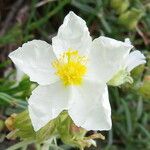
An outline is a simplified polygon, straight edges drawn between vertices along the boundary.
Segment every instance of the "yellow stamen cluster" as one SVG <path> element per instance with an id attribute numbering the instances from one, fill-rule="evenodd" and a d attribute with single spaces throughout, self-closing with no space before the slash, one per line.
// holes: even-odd
<path id="1" fill-rule="evenodd" d="M 74 85 L 79 85 L 81 84 L 83 80 L 83 76 L 86 74 L 87 70 L 86 64 L 87 62 L 87 58 L 84 56 L 80 56 L 77 50 L 73 50 L 69 49 L 63 53 L 58 60 L 55 60 L 52 64 L 53 66 L 56 70 L 56 75 L 58 75 L 62 81 L 65 86 Z"/>

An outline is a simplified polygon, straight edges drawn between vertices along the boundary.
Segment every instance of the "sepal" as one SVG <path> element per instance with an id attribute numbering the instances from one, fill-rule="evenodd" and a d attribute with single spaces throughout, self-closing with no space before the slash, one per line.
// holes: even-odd
<path id="1" fill-rule="evenodd" d="M 127 82 L 131 84 L 133 83 L 133 81 L 132 77 L 131 77 L 129 72 L 125 69 L 121 69 L 123 70 L 118 71 L 118 73 L 114 75 L 112 79 L 108 82 L 108 85 L 115 86 L 119 86 Z"/>

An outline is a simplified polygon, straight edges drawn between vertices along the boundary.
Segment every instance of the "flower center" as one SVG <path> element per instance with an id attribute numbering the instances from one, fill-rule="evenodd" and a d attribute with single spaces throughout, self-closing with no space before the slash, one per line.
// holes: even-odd
<path id="1" fill-rule="evenodd" d="M 86 74 L 87 70 L 86 64 L 87 62 L 87 57 L 79 55 L 78 51 L 76 50 L 69 49 L 63 53 L 60 57 L 60 58 L 52 62 L 52 66 L 56 69 L 56 75 L 58 75 L 62 81 L 65 86 L 74 85 L 79 85 L 81 84 L 83 80 L 83 76 Z"/>

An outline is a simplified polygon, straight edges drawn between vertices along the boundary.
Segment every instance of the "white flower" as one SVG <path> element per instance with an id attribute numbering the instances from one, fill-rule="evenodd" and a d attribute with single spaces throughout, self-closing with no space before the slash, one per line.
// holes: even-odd
<path id="1" fill-rule="evenodd" d="M 118 70 L 111 80 L 108 83 L 109 85 L 118 86 L 126 82 L 132 83 L 133 81 L 132 77 L 130 76 L 130 72 L 136 67 L 142 64 L 146 63 L 145 57 L 140 51 L 136 50 L 133 51 L 128 53 L 128 54 L 125 58 L 120 65 L 120 68 L 119 66 Z M 130 39 L 126 38 L 125 40 L 125 44 L 126 43 L 131 45 Z"/>
<path id="2" fill-rule="evenodd" d="M 60 111 L 67 110 L 76 125 L 80 126 L 88 130 L 107 130 L 111 129 L 111 110 L 108 97 L 108 92 L 106 83 L 113 77 L 121 63 L 128 54 L 132 46 L 129 44 L 105 37 L 102 36 L 92 41 L 88 29 L 84 20 L 76 15 L 71 11 L 65 18 L 63 23 L 59 28 L 57 36 L 52 39 L 52 45 L 40 40 L 34 40 L 26 43 L 15 51 L 10 54 L 9 56 L 16 65 L 25 73 L 30 76 L 30 80 L 38 83 L 39 85 L 33 92 L 28 102 L 29 114 L 35 131 L 38 130 L 60 114 Z"/>

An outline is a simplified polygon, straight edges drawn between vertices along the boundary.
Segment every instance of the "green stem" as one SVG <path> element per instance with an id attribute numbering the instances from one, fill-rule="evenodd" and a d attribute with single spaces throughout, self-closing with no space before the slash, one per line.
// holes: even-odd
<path id="1" fill-rule="evenodd" d="M 6 149 L 7 150 L 15 150 L 19 148 L 24 147 L 27 145 L 34 143 L 34 141 L 24 141 L 20 142 Z"/>

